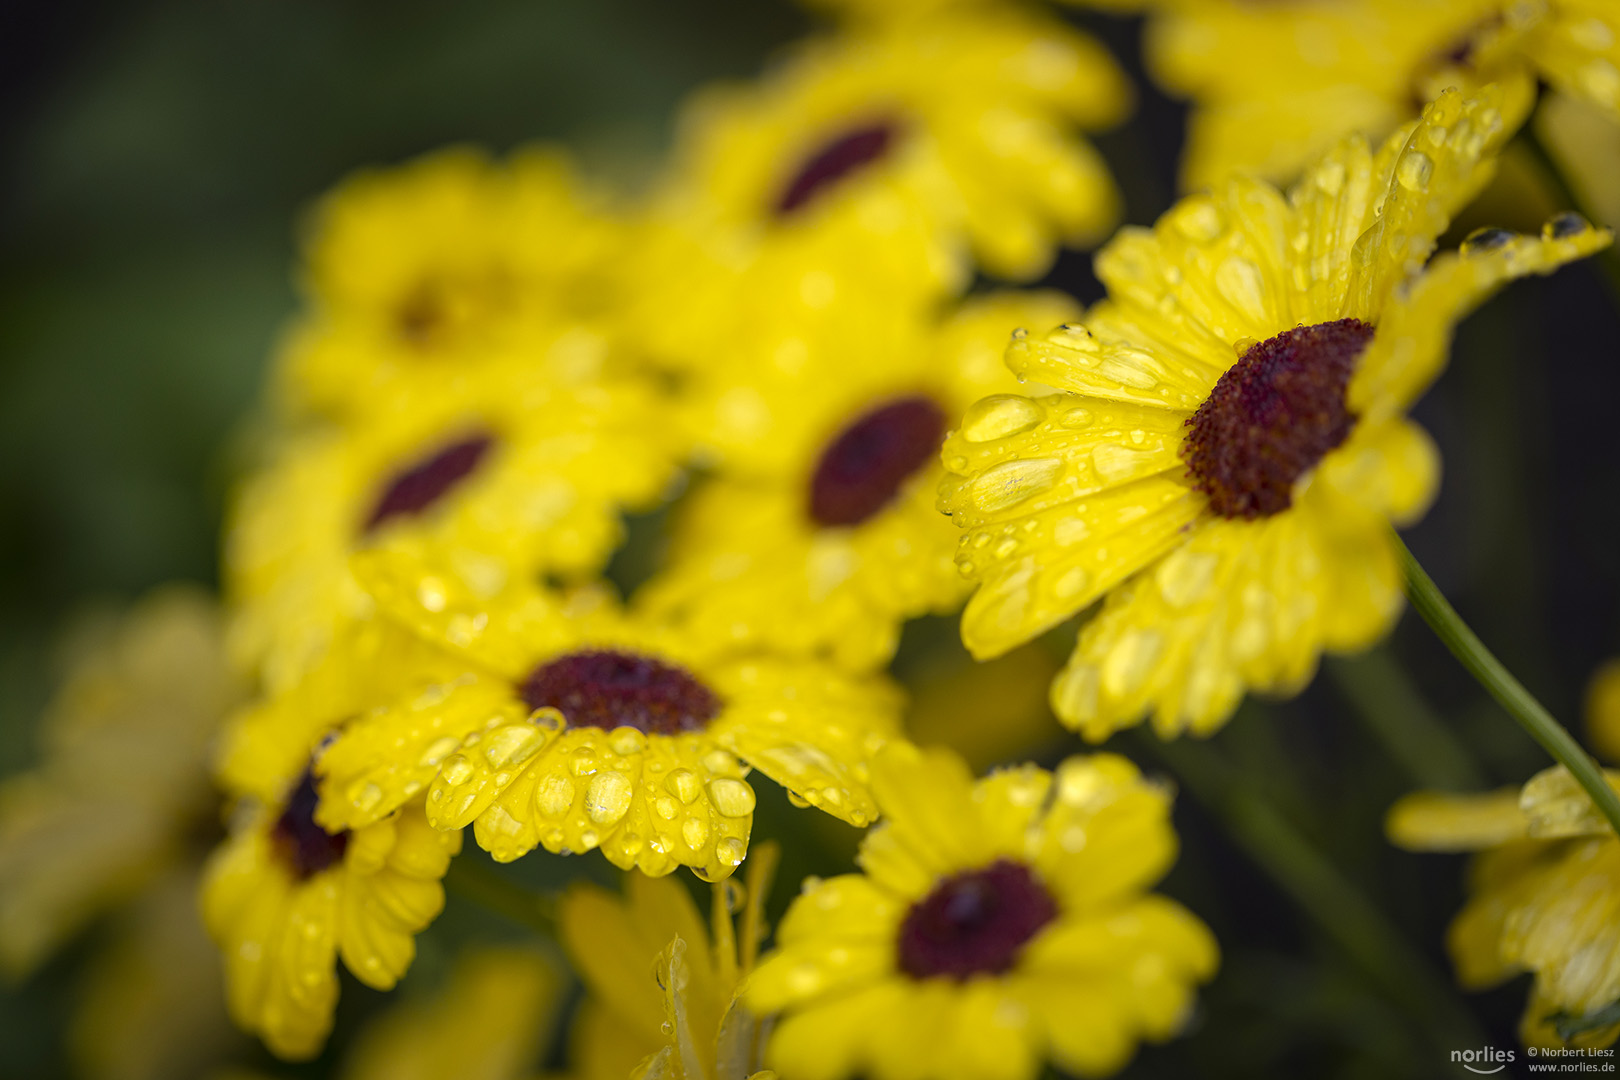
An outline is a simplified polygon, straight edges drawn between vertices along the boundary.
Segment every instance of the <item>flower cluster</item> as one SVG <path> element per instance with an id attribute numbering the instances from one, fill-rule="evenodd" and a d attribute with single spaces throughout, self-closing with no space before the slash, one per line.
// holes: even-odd
<path id="1" fill-rule="evenodd" d="M 1448 239 L 1454 219 L 1488 186 L 1545 80 L 1620 119 L 1620 14 L 1596 0 L 1349 0 L 1335 6 L 1141 0 L 1149 70 L 1193 101 L 1181 199 L 1150 226 L 1124 225 L 1117 183 L 1087 136 L 1124 120 L 1134 91 L 1108 51 L 1057 13 L 983 0 L 827 0 L 833 22 L 753 82 L 700 92 L 684 109 L 670 157 L 637 200 L 614 199 L 553 145 L 495 158 L 455 149 L 348 179 L 315 208 L 303 252 L 301 309 L 278 348 L 264 419 L 230 506 L 222 568 L 226 626 L 200 630 L 195 600 L 154 600 L 65 692 L 50 761 L 0 803 L 0 867 L 28 883 L 0 899 L 0 959 L 28 967 L 109 898 L 136 890 L 189 809 L 211 751 L 225 833 L 201 874 L 201 918 L 221 951 L 229 1015 L 286 1060 L 319 1055 L 332 1031 L 342 969 L 379 991 L 403 979 L 459 865 L 513 887 L 485 862 L 602 859 L 628 874 L 625 896 L 575 881 L 555 906 L 555 928 L 587 989 L 567 1055 L 580 1075 L 732 1080 L 770 1069 L 787 1080 L 1030 1080 L 1044 1066 L 1102 1076 L 1184 1029 L 1219 959 L 1214 935 L 1187 907 L 1153 890 L 1176 857 L 1171 788 L 1110 748 L 974 773 L 964 761 L 1032 757 L 1036 738 L 956 742 L 900 690 L 892 662 L 923 616 L 955 617 L 972 660 L 989 661 L 1078 627 L 1067 664 L 1018 661 L 975 691 L 965 657 L 939 683 L 980 724 L 1039 679 L 1062 726 L 1096 744 L 1149 718 L 1160 737 L 1214 733 L 1249 693 L 1297 693 L 1327 652 L 1358 652 L 1387 635 L 1402 609 L 1401 547 L 1392 529 L 1421 517 L 1440 484 L 1438 450 L 1408 411 L 1445 368 L 1455 325 L 1503 285 L 1603 250 L 1612 234 L 1567 211 L 1526 234 L 1488 226 Z M 1451 940 L 1465 984 L 1535 973 L 1524 1038 L 1549 1045 L 1620 998 L 1620 860 L 1609 825 L 1567 772 L 1548 771 L 1517 795 L 1468 804 L 1418 795 L 1391 818 L 1397 841 L 1422 848 L 1490 847 Z M 561 996 L 556 968 L 536 953 L 499 949 L 466 958 L 438 1002 L 402 1005 L 348 1062 L 351 1075 L 517 1074 Z M 856 873 L 806 880 L 764 953 L 770 878 L 828 818 L 862 830 Z M 1105 241 L 1093 261 L 1106 296 L 1091 307 L 1035 283 L 1063 248 Z M 749 851 L 774 787 L 805 821 Z M 163 763 L 138 792 L 111 787 L 133 753 Z M 676 870 L 685 867 L 715 891 L 707 926 Z M 1613 1023 L 1566 1038 L 1613 1040 Z M 1613 714 L 1613 679 L 1593 693 Z"/>

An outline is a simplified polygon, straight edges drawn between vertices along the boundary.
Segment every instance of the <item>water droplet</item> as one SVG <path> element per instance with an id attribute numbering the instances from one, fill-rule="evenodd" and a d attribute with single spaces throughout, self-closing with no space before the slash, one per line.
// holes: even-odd
<path id="1" fill-rule="evenodd" d="M 626 726 L 614 729 L 610 734 L 608 740 L 610 748 L 618 755 L 627 757 L 639 753 L 647 747 L 647 739 L 645 734 L 636 728 Z"/>
<path id="2" fill-rule="evenodd" d="M 688 769 L 676 769 L 671 772 L 664 782 L 665 788 L 685 804 L 689 805 L 697 799 L 701 793 L 702 787 L 699 777 Z"/>
<path id="3" fill-rule="evenodd" d="M 446 762 L 441 771 L 441 778 L 447 785 L 458 786 L 467 782 L 474 774 L 475 768 L 471 762 L 465 755 L 457 754 Z"/>
<path id="4" fill-rule="evenodd" d="M 427 747 L 418 762 L 419 766 L 425 768 L 434 768 L 441 764 L 448 755 L 455 751 L 459 744 L 459 739 L 453 736 L 445 736 L 436 740 Z"/>
<path id="5" fill-rule="evenodd" d="M 1084 568 L 1076 566 L 1066 571 L 1054 581 L 1052 588 L 1053 595 L 1060 600 L 1070 600 L 1084 591 L 1090 580 L 1090 576 Z"/>
<path id="6" fill-rule="evenodd" d="M 689 816 L 683 824 L 681 830 L 682 837 L 688 846 L 694 850 L 700 849 L 708 838 L 709 828 L 708 823 L 700 816 Z"/>
<path id="7" fill-rule="evenodd" d="M 1460 246 L 1460 253 L 1465 257 L 1478 255 L 1500 249 L 1514 239 L 1515 233 L 1502 228 L 1489 227 L 1473 230 L 1464 240 Z"/>
<path id="8" fill-rule="evenodd" d="M 1207 244 L 1218 238 L 1224 230 L 1225 224 L 1221 213 L 1212 200 L 1205 196 L 1196 196 L 1184 200 L 1166 216 L 1172 216 L 1176 228 L 1188 239 L 1196 243 Z"/>
<path id="9" fill-rule="evenodd" d="M 985 398 L 970 406 L 964 416 L 960 431 L 963 438 L 969 442 L 980 443 L 1002 438 L 1028 430 L 1040 422 L 1043 413 L 1040 407 L 1027 398 L 1017 395 L 1004 394 Z"/>
<path id="10" fill-rule="evenodd" d="M 598 768 L 598 763 L 592 751 L 588 748 L 581 748 L 573 754 L 570 763 L 570 770 L 577 776 L 585 776 L 596 772 Z"/>
<path id="11" fill-rule="evenodd" d="M 1079 429 L 1089 426 L 1093 421 L 1093 414 L 1089 409 L 1082 407 L 1075 407 L 1065 411 L 1060 417 L 1060 422 L 1066 427 L 1073 429 Z"/>
<path id="12" fill-rule="evenodd" d="M 740 864 L 745 856 L 746 852 L 745 842 L 735 837 L 727 837 L 719 842 L 716 847 L 716 857 L 722 864 L 734 867 Z"/>
<path id="13" fill-rule="evenodd" d="M 536 710 L 528 719 L 530 723 L 543 730 L 553 732 L 560 731 L 565 725 L 565 719 L 559 711 L 551 707 L 547 707 Z"/>
<path id="14" fill-rule="evenodd" d="M 1005 461 L 988 469 L 972 483 L 972 499 L 982 511 L 993 513 L 1011 507 L 1051 487 L 1056 481 L 1062 470 L 1062 461 L 1051 458 Z"/>
<path id="15" fill-rule="evenodd" d="M 1110 650 L 1102 666 L 1103 683 L 1109 695 L 1117 699 L 1126 697 L 1138 689 L 1147 678 L 1159 656 L 1164 639 L 1156 630 L 1133 630 L 1126 633 Z"/>
<path id="16" fill-rule="evenodd" d="M 654 811 L 662 818 L 666 820 L 673 820 L 678 812 L 678 805 L 675 800 L 667 796 L 660 796 L 653 801 Z"/>
<path id="17" fill-rule="evenodd" d="M 632 785 L 622 774 L 615 772 L 604 772 L 596 775 L 587 789 L 584 805 L 589 818 L 598 825 L 611 825 L 621 819 L 628 811 L 632 796 Z"/>
<path id="18" fill-rule="evenodd" d="M 728 778 L 720 778 L 709 781 L 708 788 L 709 798 L 717 811 L 724 816 L 735 818 L 747 816 L 753 812 L 756 802 L 754 793 L 749 785 L 741 781 Z"/>
<path id="19" fill-rule="evenodd" d="M 354 785 L 349 791 L 349 801 L 362 813 L 368 813 L 376 807 L 382 800 L 383 792 L 380 786 L 373 782 L 368 781 L 363 783 Z"/>
<path id="20" fill-rule="evenodd" d="M 1403 154 L 1397 166 L 1396 173 L 1399 183 L 1408 190 L 1415 192 L 1422 192 L 1427 190 L 1433 174 L 1434 162 L 1428 155 L 1419 150 L 1412 149 Z"/>
<path id="21" fill-rule="evenodd" d="M 1544 224 L 1542 231 L 1542 237 L 1549 240 L 1568 239 L 1590 230 L 1591 226 L 1583 216 L 1571 210 L 1557 215 Z"/>
<path id="22" fill-rule="evenodd" d="M 1219 561 L 1216 555 L 1206 552 L 1196 552 L 1183 548 L 1166 557 L 1155 572 L 1155 581 L 1162 596 L 1172 607 L 1183 608 L 1200 600 L 1209 590 Z"/>
<path id="23" fill-rule="evenodd" d="M 574 783 L 564 775 L 553 773 L 547 775 L 536 785 L 535 794 L 536 807 L 543 814 L 549 817 L 560 817 L 572 806 L 576 791 Z"/>
<path id="24" fill-rule="evenodd" d="M 545 742 L 545 736 L 530 724 L 506 726 L 493 733 L 485 746 L 484 755 L 491 769 L 498 769 L 508 765 L 516 766 L 527 760 L 542 748 Z"/>

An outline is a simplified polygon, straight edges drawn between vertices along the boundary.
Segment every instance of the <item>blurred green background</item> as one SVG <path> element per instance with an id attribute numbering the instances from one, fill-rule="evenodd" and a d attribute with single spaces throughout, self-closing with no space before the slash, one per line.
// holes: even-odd
<path id="1" fill-rule="evenodd" d="M 418 1 L 180 0 L 134 4 L 67 0 L 0 13 L 0 76 L 6 87 L 0 142 L 0 700 L 0 775 L 33 762 L 33 722 L 52 682 L 51 637 L 87 603 L 130 598 L 164 579 L 214 580 L 220 510 L 230 477 L 232 434 L 251 412 L 267 356 L 292 308 L 296 228 L 301 208 L 350 169 L 464 141 L 504 149 L 534 138 L 566 139 L 599 177 L 629 189 L 654 166 L 680 95 L 707 78 L 747 75 L 810 24 L 781 0 L 484 0 L 453 4 Z M 1412 618 L 1372 657 L 1331 663 L 1306 695 L 1282 706 L 1252 704 L 1214 741 L 1164 746 L 1133 732 L 1112 745 L 1180 781 L 1183 857 L 1166 887 L 1214 925 L 1227 956 L 1187 1040 L 1145 1051 L 1127 1076 L 1434 1076 L 1466 1038 L 1510 1046 L 1525 982 L 1470 998 L 1451 990 L 1440 935 L 1461 900 L 1461 860 L 1401 855 L 1382 841 L 1380 817 L 1395 796 L 1422 784 L 1462 787 L 1519 783 L 1543 762 L 1533 746 L 1473 685 Z M 1620 488 L 1613 412 L 1620 399 L 1620 317 L 1599 273 L 1585 265 L 1517 286 L 1462 327 L 1452 370 L 1417 411 L 1446 454 L 1442 498 L 1410 543 L 1477 630 L 1562 719 L 1575 720 L 1586 675 L 1620 646 Z M 0 1077 L 39 1078 L 64 1074 L 62 1033 L 83 945 L 21 987 L 0 991 Z M 1169 202 L 1181 111 L 1146 88 L 1137 122 L 1098 140 L 1126 188 L 1130 220 L 1148 224 Z M 1086 17 L 1139 78 L 1135 22 Z M 1099 294 L 1084 253 L 1063 257 L 1050 280 L 1089 301 Z M 423 952 L 425 980 L 446 946 L 473 925 L 455 901 Z M 810 826 L 763 790 L 758 837 Z M 950 625 L 926 622 L 908 633 L 906 657 L 950 645 Z M 837 872 L 845 845 L 834 840 L 789 869 Z M 348 982 L 342 1024 L 377 1004 Z"/>

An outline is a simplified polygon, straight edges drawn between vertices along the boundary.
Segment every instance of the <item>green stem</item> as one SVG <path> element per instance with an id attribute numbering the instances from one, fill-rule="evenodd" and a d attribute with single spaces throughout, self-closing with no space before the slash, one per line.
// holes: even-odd
<path id="1" fill-rule="evenodd" d="M 448 890 L 514 922 L 549 938 L 555 938 L 557 933 L 551 896 L 532 894 L 481 862 L 475 854 L 471 857 L 464 855 L 453 859 L 443 881 Z"/>
<path id="2" fill-rule="evenodd" d="M 1600 768 L 1561 724 L 1527 691 L 1473 633 L 1397 536 L 1395 540 L 1412 605 L 1465 668 L 1555 760 L 1574 776 L 1614 829 L 1620 835 L 1620 795 L 1607 783 Z"/>

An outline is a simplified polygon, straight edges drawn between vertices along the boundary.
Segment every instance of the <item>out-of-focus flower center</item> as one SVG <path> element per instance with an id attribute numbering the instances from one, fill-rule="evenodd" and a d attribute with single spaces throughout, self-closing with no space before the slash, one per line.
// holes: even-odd
<path id="1" fill-rule="evenodd" d="M 271 828 L 270 837 L 274 852 L 282 864 L 300 882 L 340 862 L 346 850 L 349 834 L 347 830 L 334 834 L 326 831 L 313 820 L 319 800 L 312 772 L 307 769 L 287 799 L 282 813 Z"/>
<path id="2" fill-rule="evenodd" d="M 890 120 L 880 120 L 854 128 L 832 138 L 819 146 L 808 155 L 778 196 L 775 207 L 777 216 L 786 217 L 799 210 L 838 182 L 885 157 L 896 140 L 898 126 Z"/>
<path id="3" fill-rule="evenodd" d="M 823 452 L 811 477 L 809 515 L 820 526 L 845 526 L 861 524 L 895 499 L 903 483 L 935 458 L 939 451 L 947 425 L 946 413 L 931 399 L 920 395 L 892 401 L 872 409 L 844 428 Z"/>
<path id="4" fill-rule="evenodd" d="M 629 726 L 649 734 L 672 735 L 703 730 L 722 708 L 721 698 L 685 669 L 650 657 L 614 650 L 593 650 L 568 654 L 537 667 L 520 687 L 521 698 L 533 709 L 552 707 L 561 712 L 569 726 L 589 726 L 608 730 Z"/>
<path id="5" fill-rule="evenodd" d="M 1181 452 L 1198 489 L 1208 496 L 1211 511 L 1225 518 L 1250 520 L 1273 515 L 1291 507 L 1294 483 L 1348 437 L 1356 419 L 1346 407 L 1346 389 L 1357 360 L 1375 334 L 1372 326 L 1355 318 L 1290 329 L 1252 347 L 1221 377 L 1208 398 L 1188 421 Z"/>
<path id="6" fill-rule="evenodd" d="M 898 945 L 899 969 L 914 978 L 948 977 L 961 980 L 977 974 L 1001 974 L 1011 969 L 1025 944 L 1057 916 L 1057 907 L 1049 892 L 1026 865 L 1004 858 L 982 869 L 960 873 L 939 882 L 930 894 L 913 906 L 900 926 Z"/>
<path id="7" fill-rule="evenodd" d="M 386 486 L 365 523 L 363 532 L 371 532 L 394 518 L 416 516 L 427 510 L 474 471 L 495 442 L 492 435 L 480 433 L 459 440 L 436 451 L 427 457 L 397 473 Z"/>

